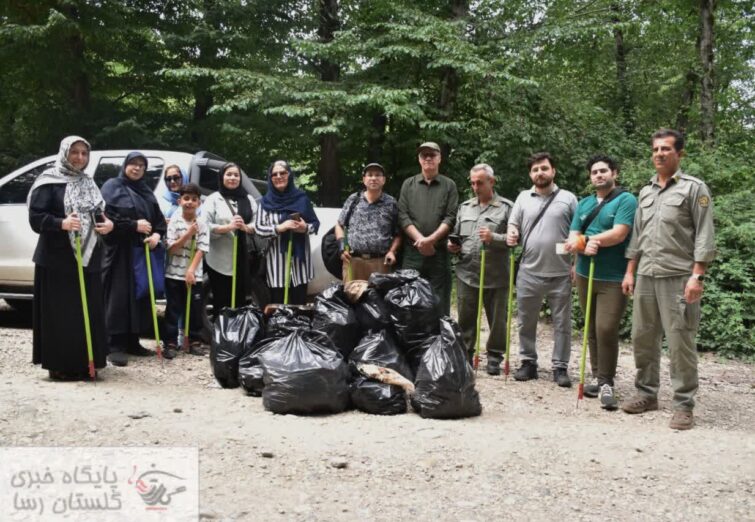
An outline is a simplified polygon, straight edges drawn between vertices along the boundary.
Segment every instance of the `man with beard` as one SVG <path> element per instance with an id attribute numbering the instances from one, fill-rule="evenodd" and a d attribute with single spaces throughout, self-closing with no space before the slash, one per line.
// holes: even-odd
<path id="1" fill-rule="evenodd" d="M 637 204 L 636 198 L 616 185 L 618 170 L 616 162 L 608 156 L 595 155 L 587 163 L 587 170 L 596 193 L 581 200 L 578 205 L 572 222 L 569 239 L 565 246 L 566 251 L 576 254 L 576 283 L 581 307 L 584 311 L 586 307 L 590 261 L 594 258 L 594 271 L 588 336 L 590 352 L 590 361 L 594 382 L 585 386 L 584 392 L 587 397 L 600 397 L 601 407 L 607 410 L 615 410 L 619 406 L 614 393 L 614 381 L 618 359 L 619 329 L 627 301 L 622 292 L 621 286 L 627 263 L 624 255 L 627 246 Z"/>
<path id="2" fill-rule="evenodd" d="M 475 347 L 476 322 L 479 294 L 481 266 L 481 244 L 487 248 L 483 297 L 483 304 L 490 331 L 487 342 L 487 374 L 500 375 L 500 366 L 505 350 L 508 282 L 509 278 L 508 264 L 509 250 L 506 244 L 506 232 L 508 217 L 514 203 L 496 194 L 494 171 L 490 165 L 481 162 L 470 169 L 470 183 L 475 196 L 461 204 L 458 211 L 454 232 L 460 241 L 455 242 L 452 235 L 447 244 L 448 251 L 460 255 L 456 268 L 457 284 L 457 304 L 459 324 L 467 348 L 471 351 Z"/>
<path id="3" fill-rule="evenodd" d="M 674 412 L 669 427 L 678 430 L 691 429 L 694 425 L 693 412 L 695 395 L 698 388 L 697 357 L 695 339 L 700 319 L 700 304 L 706 267 L 713 260 L 715 253 L 713 206 L 709 189 L 700 179 L 684 174 L 679 167 L 684 151 L 684 138 L 680 132 L 670 129 L 661 129 L 652 136 L 652 159 L 657 173 L 641 190 L 631 238 L 625 255 L 629 260 L 622 285 L 625 294 L 634 296 L 632 337 L 637 371 L 635 383 L 637 394 L 621 404 L 624 412 L 637 414 L 658 409 L 657 396 L 660 384 L 659 370 L 662 340 L 664 334 L 668 343 Z"/>
<path id="4" fill-rule="evenodd" d="M 528 159 L 529 175 L 534 187 L 519 193 L 508 221 L 507 245 L 514 247 L 521 241 L 522 247 L 516 284 L 521 365 L 513 377 L 520 382 L 538 378 L 536 341 L 537 325 L 543 298 L 546 298 L 552 313 L 554 344 L 552 359 L 553 380 L 561 387 L 571 387 L 571 382 L 567 371 L 571 349 L 571 265 L 568 253 L 557 251 L 557 243 L 563 243 L 567 238 L 571 221 L 577 204 L 576 197 L 570 192 L 558 188 L 554 181 L 556 171 L 554 163 L 549 153 L 540 151 Z"/>

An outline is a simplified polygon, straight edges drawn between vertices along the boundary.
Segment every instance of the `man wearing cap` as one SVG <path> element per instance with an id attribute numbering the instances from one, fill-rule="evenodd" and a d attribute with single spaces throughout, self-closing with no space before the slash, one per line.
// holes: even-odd
<path id="1" fill-rule="evenodd" d="M 352 194 L 345 202 L 336 224 L 335 235 L 338 240 L 343 264 L 343 280 L 348 281 L 348 269 L 350 264 L 353 279 L 367 280 L 373 272 L 387 273 L 396 262 L 396 253 L 401 244 L 401 237 L 398 226 L 398 206 L 395 198 L 383 192 L 386 179 L 384 168 L 378 163 L 370 163 L 363 168 L 363 182 L 366 190 Z"/>
<path id="2" fill-rule="evenodd" d="M 470 351 L 475 347 L 476 322 L 479 294 L 482 244 L 487 249 L 483 296 L 483 303 L 490 331 L 486 345 L 487 355 L 487 374 L 500 375 L 500 365 L 505 352 L 507 300 L 509 274 L 508 267 L 509 248 L 506 243 L 507 223 L 513 202 L 496 194 L 494 171 L 490 165 L 481 162 L 470 169 L 470 182 L 475 196 L 460 205 L 454 229 L 454 236 L 450 236 L 447 246 L 449 252 L 460 255 L 456 268 L 457 284 L 457 303 L 459 323 L 465 343 Z"/>
<path id="3" fill-rule="evenodd" d="M 416 269 L 431 285 L 440 302 L 440 312 L 446 315 L 450 314 L 451 274 L 449 257 L 444 240 L 455 223 L 458 201 L 457 185 L 449 178 L 440 174 L 441 153 L 439 145 L 433 142 L 425 142 L 418 147 L 418 157 L 421 169 L 421 173 L 406 179 L 402 186 L 398 206 L 399 225 L 408 238 L 404 254 L 402 267 L 406 269 Z"/>
<path id="4" fill-rule="evenodd" d="M 684 136 L 676 130 L 662 128 L 652 136 L 652 157 L 656 174 L 641 190 L 630 242 L 625 253 L 628 263 L 622 285 L 625 295 L 633 295 L 633 314 L 632 339 L 637 372 L 635 382 L 637 394 L 621 404 L 626 413 L 639 414 L 658 409 L 659 374 L 662 340 L 664 334 L 668 344 L 674 412 L 669 425 L 672 429 L 683 430 L 694 427 L 693 411 L 698 384 L 697 355 L 695 339 L 699 325 L 705 272 L 715 253 L 713 206 L 709 189 L 703 181 L 680 171 L 680 162 L 684 152 Z"/>

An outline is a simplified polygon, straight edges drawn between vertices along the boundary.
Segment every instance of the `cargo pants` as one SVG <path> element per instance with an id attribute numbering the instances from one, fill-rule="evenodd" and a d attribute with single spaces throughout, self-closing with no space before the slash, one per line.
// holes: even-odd
<path id="1" fill-rule="evenodd" d="M 486 345 L 487 359 L 502 361 L 505 354 L 507 305 L 508 290 L 505 286 L 497 288 L 486 288 L 483 292 L 483 306 L 490 331 Z M 464 342 L 469 353 L 473 353 L 476 346 L 476 324 L 479 293 L 479 287 L 470 286 L 457 278 L 457 298 L 458 320 Z"/>

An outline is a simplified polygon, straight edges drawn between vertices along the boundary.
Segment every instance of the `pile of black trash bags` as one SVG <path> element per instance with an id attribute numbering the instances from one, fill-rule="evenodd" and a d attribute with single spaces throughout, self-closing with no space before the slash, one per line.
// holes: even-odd
<path id="1" fill-rule="evenodd" d="M 429 283 L 413 270 L 400 270 L 390 274 L 373 274 L 357 302 L 352 304 L 341 283 L 335 283 L 317 296 L 311 312 L 281 305 L 269 318 L 252 306 L 222 310 L 216 320 L 211 347 L 211 364 L 216 381 L 224 388 L 242 387 L 248 395 L 261 396 L 265 409 L 276 413 L 315 414 L 339 413 L 353 407 L 371 414 L 393 415 L 408 412 L 407 402 L 424 418 L 460 418 L 480 415 L 482 409 L 474 383 L 474 372 L 467 359 L 467 350 L 456 322 L 449 317 L 440 317 L 437 299 Z"/>

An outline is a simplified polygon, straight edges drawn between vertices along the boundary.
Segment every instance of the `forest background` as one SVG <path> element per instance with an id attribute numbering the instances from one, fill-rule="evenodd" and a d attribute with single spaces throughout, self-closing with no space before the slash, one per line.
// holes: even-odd
<path id="1" fill-rule="evenodd" d="M 208 150 L 239 163 L 249 174 L 261 176 L 274 159 L 288 159 L 317 203 L 337 207 L 360 183 L 361 164 L 379 160 L 390 174 L 387 190 L 396 196 L 404 178 L 418 172 L 415 146 L 426 140 L 438 141 L 444 149 L 442 171 L 457 181 L 463 196 L 468 193 L 468 167 L 484 160 L 496 169 L 498 192 L 512 199 L 529 184 L 524 159 L 534 151 L 549 150 L 556 158 L 559 184 L 583 196 L 590 191 L 584 160 L 600 151 L 620 159 L 622 184 L 635 192 L 653 175 L 648 137 L 660 126 L 684 130 L 688 139 L 684 170 L 707 181 L 714 196 L 718 254 L 706 278 L 699 346 L 725 355 L 755 359 L 755 138 L 755 60 L 753 34 L 755 8 L 750 0 L 236 0 L 2 0 L 0 8 L 0 174 L 56 151 L 60 138 L 71 133 L 86 136 L 96 148 Z"/>

